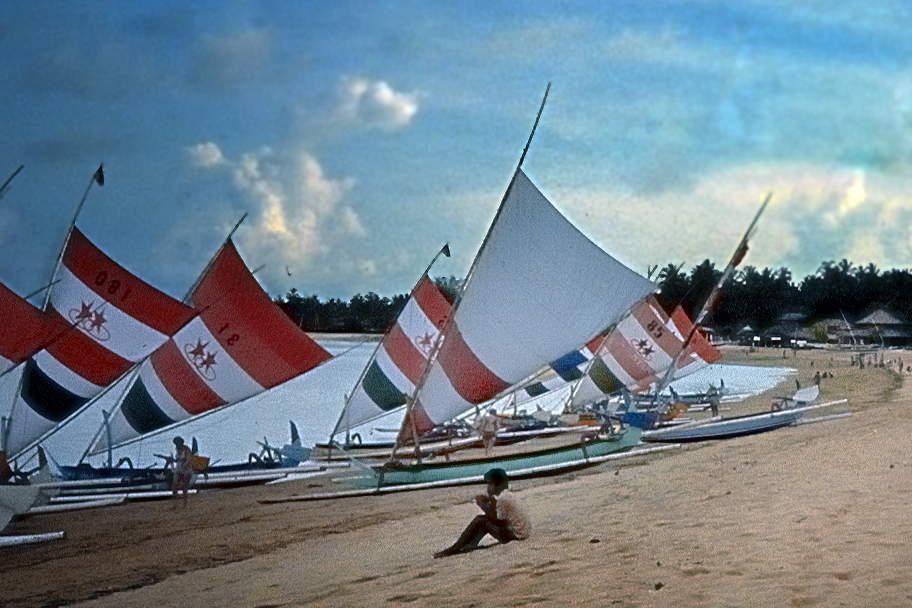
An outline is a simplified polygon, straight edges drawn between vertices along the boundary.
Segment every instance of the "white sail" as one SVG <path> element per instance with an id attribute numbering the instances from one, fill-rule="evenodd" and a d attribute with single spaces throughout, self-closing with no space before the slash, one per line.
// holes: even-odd
<path id="1" fill-rule="evenodd" d="M 417 394 L 411 411 L 419 434 L 499 394 L 615 323 L 632 304 L 655 290 L 655 285 L 606 253 L 568 221 L 518 168 L 498 215 L 479 254 L 461 300 L 446 333 L 438 355 Z"/>

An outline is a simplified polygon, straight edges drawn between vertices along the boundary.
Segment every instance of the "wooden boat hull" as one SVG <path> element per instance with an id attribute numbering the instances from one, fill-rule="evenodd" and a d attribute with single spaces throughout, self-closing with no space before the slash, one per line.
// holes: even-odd
<path id="1" fill-rule="evenodd" d="M 366 487 L 437 482 L 483 475 L 492 468 L 503 468 L 508 474 L 521 470 L 558 465 L 563 462 L 573 462 L 602 456 L 627 449 L 639 443 L 641 429 L 629 427 L 620 432 L 609 436 L 586 439 L 580 438 L 572 443 L 543 449 L 531 449 L 537 441 L 533 440 L 522 444 L 523 449 L 507 455 L 502 454 L 489 457 L 469 458 L 446 462 L 400 465 L 396 466 L 384 465 L 373 467 L 374 477 L 365 476 L 357 479 L 356 483 Z"/>
<path id="2" fill-rule="evenodd" d="M 791 425 L 803 416 L 806 411 L 802 410 L 787 410 L 763 413 L 681 425 L 674 427 L 647 431 L 643 433 L 642 438 L 643 442 L 688 442 L 730 438 L 760 433 Z"/>

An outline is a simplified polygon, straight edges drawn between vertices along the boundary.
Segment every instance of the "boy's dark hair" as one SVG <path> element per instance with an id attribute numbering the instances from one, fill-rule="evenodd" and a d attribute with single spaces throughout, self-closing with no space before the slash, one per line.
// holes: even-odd
<path id="1" fill-rule="evenodd" d="M 488 471 L 484 476 L 484 480 L 488 482 L 505 483 L 509 482 L 509 478 L 507 474 L 503 469 L 499 468 L 495 468 Z"/>

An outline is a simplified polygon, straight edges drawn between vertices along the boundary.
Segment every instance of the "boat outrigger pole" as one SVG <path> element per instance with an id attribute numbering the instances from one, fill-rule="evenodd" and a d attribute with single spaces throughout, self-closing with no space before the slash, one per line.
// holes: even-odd
<path id="1" fill-rule="evenodd" d="M 521 167 L 536 130 L 546 102 L 551 83 L 549 82 L 530 134 L 513 175 L 483 241 L 467 274 L 463 289 L 452 306 L 450 313 L 429 355 L 427 364 L 419 381 L 416 385 L 411 397 L 407 399 L 405 416 L 402 427 L 394 443 L 391 460 L 395 461 L 395 456 L 402 440 L 406 424 L 410 425 L 415 447 L 416 458 L 420 465 L 420 445 L 416 423 L 412 414 L 413 405 L 426 381 L 443 342 L 443 338 L 452 326 L 457 310 L 477 264 L 480 255 L 489 241 L 493 227 L 495 226 Z"/>

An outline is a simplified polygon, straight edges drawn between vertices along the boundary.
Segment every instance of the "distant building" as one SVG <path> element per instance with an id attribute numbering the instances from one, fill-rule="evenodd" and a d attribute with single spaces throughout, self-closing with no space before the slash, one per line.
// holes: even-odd
<path id="1" fill-rule="evenodd" d="M 877 345 L 879 344 L 885 347 L 900 346 L 907 346 L 912 344 L 912 328 L 903 320 L 899 316 L 883 307 L 878 307 L 856 322 L 858 333 L 865 343 Z"/>

